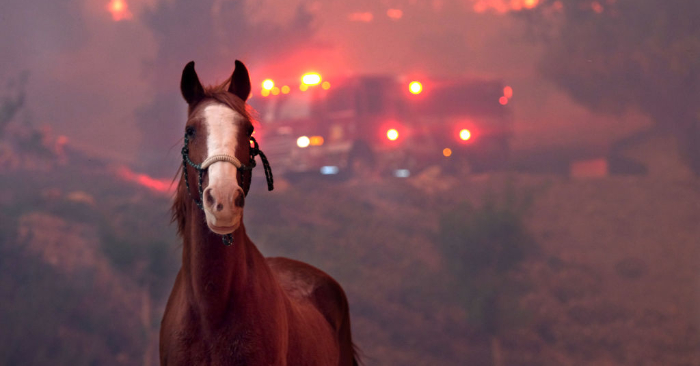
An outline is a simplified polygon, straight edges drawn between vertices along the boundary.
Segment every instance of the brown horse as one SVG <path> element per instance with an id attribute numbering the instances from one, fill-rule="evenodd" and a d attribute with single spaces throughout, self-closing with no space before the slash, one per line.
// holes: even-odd
<path id="1" fill-rule="evenodd" d="M 248 71 L 240 61 L 236 61 L 233 76 L 221 85 L 203 88 L 191 62 L 184 68 L 181 83 L 181 93 L 189 105 L 183 150 L 183 168 L 172 210 L 183 243 L 182 264 L 166 307 L 160 330 L 160 365 L 348 365 L 358 365 L 352 342 L 347 299 L 340 285 L 326 273 L 305 263 L 283 258 L 264 258 L 247 235 L 242 221 L 245 198 L 249 188 L 256 155 L 260 155 L 268 180 L 268 188 L 272 190 L 272 176 L 267 162 L 252 135 L 253 127 L 245 102 L 251 91 Z"/>

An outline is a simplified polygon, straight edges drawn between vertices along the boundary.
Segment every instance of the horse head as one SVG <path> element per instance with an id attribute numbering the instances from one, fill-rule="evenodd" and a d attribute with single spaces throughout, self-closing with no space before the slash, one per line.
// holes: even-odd
<path id="1" fill-rule="evenodd" d="M 207 224 L 210 230 L 221 235 L 231 234 L 241 226 L 246 195 L 250 186 L 252 169 L 255 165 L 254 157 L 260 153 L 253 137 L 253 125 L 245 104 L 251 90 L 251 86 L 248 71 L 241 61 L 236 60 L 233 74 L 225 83 L 214 87 L 204 88 L 200 82 L 194 67 L 194 62 L 188 63 L 183 71 L 181 82 L 181 93 L 188 105 L 188 117 L 185 129 L 185 144 L 182 151 L 183 159 L 184 179 L 189 193 L 205 214 Z M 266 173 L 269 169 L 265 159 Z M 271 175 L 268 180 L 271 189 Z"/>

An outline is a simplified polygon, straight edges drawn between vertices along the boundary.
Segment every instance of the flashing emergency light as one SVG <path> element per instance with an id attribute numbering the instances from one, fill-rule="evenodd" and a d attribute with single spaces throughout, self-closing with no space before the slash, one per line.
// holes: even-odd
<path id="1" fill-rule="evenodd" d="M 512 98 L 513 94 L 513 90 L 512 87 L 508 86 L 505 86 L 503 90 L 503 95 L 507 98 L 509 99 Z"/>
<path id="2" fill-rule="evenodd" d="M 297 146 L 301 148 L 305 148 L 309 146 L 310 144 L 310 139 L 306 136 L 302 136 L 297 139 Z"/>
<path id="3" fill-rule="evenodd" d="M 310 144 L 312 146 L 319 146 L 323 145 L 324 141 L 324 138 L 321 136 L 313 136 L 309 138 Z"/>
<path id="4" fill-rule="evenodd" d="M 321 75 L 317 73 L 307 73 L 302 76 L 302 83 L 306 85 L 317 85 L 321 83 Z"/>
<path id="5" fill-rule="evenodd" d="M 416 95 L 421 93 L 423 88 L 421 83 L 417 81 L 412 81 L 409 85 L 409 90 L 411 93 Z"/>
<path id="6" fill-rule="evenodd" d="M 471 137 L 471 132 L 467 129 L 463 129 L 459 131 L 459 136 L 461 140 L 466 141 L 470 139 Z"/>
<path id="7" fill-rule="evenodd" d="M 387 132 L 387 138 L 392 141 L 394 141 L 398 139 L 399 135 L 398 131 L 395 129 L 389 129 Z"/>
<path id="8" fill-rule="evenodd" d="M 266 79 L 262 82 L 262 86 L 263 90 L 267 90 L 269 91 L 273 89 L 274 85 L 274 81 L 270 79 Z"/>

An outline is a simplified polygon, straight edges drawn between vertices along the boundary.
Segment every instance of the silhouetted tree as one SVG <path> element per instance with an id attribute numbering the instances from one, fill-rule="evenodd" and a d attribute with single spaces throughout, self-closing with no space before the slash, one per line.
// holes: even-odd
<path id="1" fill-rule="evenodd" d="M 14 119 L 24 106 L 25 100 L 25 87 L 29 74 L 26 72 L 21 74 L 18 78 L 9 82 L 8 85 L 7 95 L 2 97 L 0 101 L 0 137 L 3 136 L 5 127 Z"/>
<path id="2" fill-rule="evenodd" d="M 567 92 L 577 101 L 594 111 L 619 114 L 628 108 L 636 108 L 650 116 L 655 122 L 657 131 L 672 133 L 677 138 L 682 154 L 693 171 L 700 175 L 700 103 L 700 25 L 700 2 L 692 0 L 542 0 L 538 7 L 522 14 L 528 21 L 537 38 L 546 44 L 541 64 L 542 74 Z"/>

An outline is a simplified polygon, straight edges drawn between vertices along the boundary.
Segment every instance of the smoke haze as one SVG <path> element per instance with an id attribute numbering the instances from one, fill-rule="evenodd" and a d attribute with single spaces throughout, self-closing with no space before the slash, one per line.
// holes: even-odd
<path id="1" fill-rule="evenodd" d="M 28 107 L 36 124 L 49 124 L 58 133 L 66 135 L 72 144 L 93 154 L 115 158 L 125 162 L 146 162 L 145 168 L 166 164 L 171 172 L 175 158 L 171 147 L 178 143 L 185 107 L 179 96 L 179 75 L 185 63 L 195 59 L 203 83 L 213 83 L 230 75 L 234 59 L 241 59 L 248 65 L 254 82 L 269 74 L 297 75 L 312 68 L 329 73 L 385 72 L 398 74 L 449 75 L 472 75 L 501 78 L 519 86 L 532 81 L 539 50 L 523 38 L 524 27 L 514 18 L 499 13 L 497 6 L 475 9 L 475 1 L 406 1 L 384 2 L 292 1 L 283 3 L 210 0 L 194 3 L 181 0 L 159 1 L 126 1 L 130 17 L 115 22 L 108 1 L 72 1 L 64 2 L 11 0 L 2 4 L 2 75 L 6 79 L 29 70 Z M 527 115 L 528 104 L 523 103 L 518 107 Z"/>

